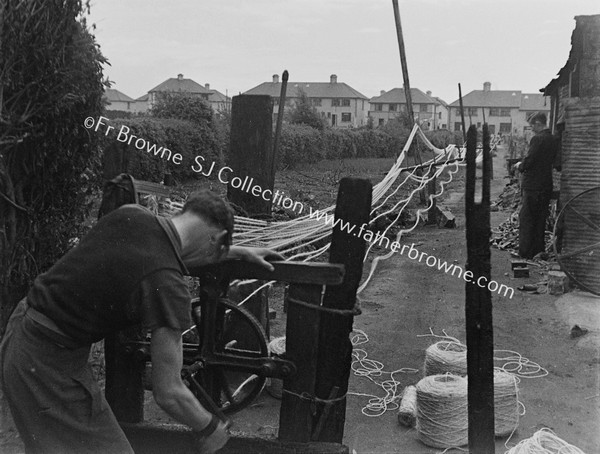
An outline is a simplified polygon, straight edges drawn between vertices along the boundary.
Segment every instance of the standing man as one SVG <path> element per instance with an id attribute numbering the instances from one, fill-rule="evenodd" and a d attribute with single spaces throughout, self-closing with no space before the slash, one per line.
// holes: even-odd
<path id="1" fill-rule="evenodd" d="M 545 229 L 546 221 L 549 211 L 549 203 L 553 188 L 552 177 L 552 168 L 558 149 L 558 141 L 546 126 L 546 114 L 538 112 L 532 115 L 528 121 L 535 135 L 531 139 L 527 154 L 522 161 L 516 164 L 516 168 L 523 173 L 521 186 L 522 198 L 522 204 L 519 219 L 519 254 L 521 258 L 530 259 L 537 254 L 545 251 Z"/>
<path id="2" fill-rule="evenodd" d="M 148 210 L 137 205 L 125 205 L 102 217 L 81 242 L 45 273 L 37 277 L 26 298 L 18 305 L 9 322 L 1 347 L 0 379 L 16 425 L 28 453 L 72 454 L 93 453 L 119 454 L 133 451 L 92 375 L 87 362 L 91 345 L 109 334 L 140 323 L 151 332 L 152 385 L 155 401 L 171 416 L 195 431 L 196 453 L 214 453 L 228 441 L 227 429 L 200 404 L 181 379 L 183 358 L 181 333 L 191 326 L 191 296 L 184 278 L 188 267 L 202 266 L 231 258 L 243 259 L 273 269 L 266 259 L 283 259 L 279 254 L 267 249 L 230 246 L 233 232 L 233 215 L 227 204 L 214 193 L 205 190 L 190 196 L 180 213 L 170 219 L 155 216 Z"/>

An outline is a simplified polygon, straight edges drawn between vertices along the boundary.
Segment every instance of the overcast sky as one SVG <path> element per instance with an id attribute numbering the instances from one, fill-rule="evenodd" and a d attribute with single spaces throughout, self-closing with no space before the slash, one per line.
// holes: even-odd
<path id="1" fill-rule="evenodd" d="M 250 89 L 287 69 L 292 82 L 327 82 L 332 74 L 369 98 L 402 85 L 402 75 L 391 0 L 95 0 L 88 22 L 96 24 L 95 35 L 103 53 L 112 64 L 104 70 L 114 87 L 135 99 L 165 80 L 180 73 L 201 84 L 210 83 L 211 87 L 232 96 Z M 550 81 L 567 60 L 576 15 L 600 14 L 597 0 L 399 0 L 400 10 L 411 85 L 453 103 L 458 97 L 457 83 L 461 82 L 463 94 L 482 87 L 483 81 L 491 81 L 492 89 L 536 92 Z"/>

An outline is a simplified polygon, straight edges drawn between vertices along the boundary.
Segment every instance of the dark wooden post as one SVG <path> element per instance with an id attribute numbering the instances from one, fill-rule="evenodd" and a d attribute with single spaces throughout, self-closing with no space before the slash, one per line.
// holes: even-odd
<path id="1" fill-rule="evenodd" d="M 262 215 L 270 215 L 271 201 L 262 196 L 262 191 L 268 189 L 272 191 L 274 187 L 274 158 L 272 144 L 273 107 L 271 97 L 266 95 L 241 95 L 233 97 L 232 110 L 230 148 L 230 158 L 228 164 L 233 170 L 228 187 L 227 196 L 231 202 L 243 208 L 249 216 Z M 241 182 L 247 181 L 238 188 L 233 187 L 233 177 L 239 177 Z M 255 186 L 260 186 L 261 191 L 256 191 L 253 195 L 252 190 Z"/>
<path id="2" fill-rule="evenodd" d="M 338 286 L 327 286 L 323 302 L 324 307 L 349 311 L 355 307 L 357 290 L 362 274 L 364 256 L 366 248 L 366 242 L 358 236 L 359 229 L 369 223 L 371 207 L 372 185 L 368 180 L 352 178 L 343 178 L 340 184 L 334 217 L 354 229 L 351 233 L 342 229 L 338 222 L 333 230 L 329 262 L 344 264 L 346 272 L 343 283 Z M 351 365 L 352 346 L 349 337 L 352 330 L 353 316 L 322 312 L 320 321 L 316 389 L 316 396 L 321 399 L 329 400 L 333 397 L 344 397 L 347 391 Z M 327 405 L 317 405 L 317 417 L 315 421 L 320 430 L 317 440 L 341 443 L 344 431 L 346 402 L 344 398 Z M 337 393 L 331 392 L 337 387 Z"/>
<path id="3" fill-rule="evenodd" d="M 319 311 L 297 304 L 288 304 L 286 334 L 286 358 L 292 361 L 296 365 L 297 371 L 296 375 L 284 381 L 280 414 L 279 437 L 280 441 L 301 442 L 306 443 L 310 441 L 312 435 L 314 415 L 312 401 L 307 397 L 315 395 L 315 386 L 317 367 L 319 316 Z M 321 301 L 322 285 L 306 285 L 290 284 L 287 297 L 318 306 Z"/>
<path id="4" fill-rule="evenodd" d="M 458 86 L 459 94 L 459 103 L 461 115 L 461 120 L 463 136 L 463 140 L 466 141 L 467 139 L 467 135 L 466 137 L 467 132 L 465 123 L 464 112 L 463 102 L 462 95 L 461 85 L 459 82 Z"/>
<path id="5" fill-rule="evenodd" d="M 466 321 L 468 392 L 468 430 L 469 452 L 475 454 L 494 454 L 494 400 L 492 303 L 489 288 L 477 285 L 478 279 L 483 278 L 489 283 L 491 273 L 489 239 L 490 241 L 490 164 L 489 133 L 486 123 L 483 130 L 483 157 L 482 200 L 480 204 L 475 204 L 477 127 L 473 125 L 469 128 L 467 138 L 466 218 L 466 233 L 468 257 L 466 270 L 472 273 L 472 281 L 466 283 Z"/>
<path id="6" fill-rule="evenodd" d="M 232 103 L 232 115 L 230 155 L 228 166 L 233 169 L 233 173 L 229 177 L 227 195 L 230 202 L 242 208 L 250 217 L 259 216 L 269 216 L 271 212 L 271 202 L 270 197 L 262 197 L 263 192 L 268 189 L 273 193 L 275 174 L 275 160 L 272 141 L 273 111 L 272 100 L 270 96 L 262 95 L 241 95 L 233 97 Z M 269 329 L 267 290 L 263 288 L 244 305 L 261 323 L 268 335 Z M 248 284 L 239 290 L 241 297 L 245 297 L 260 286 L 261 282 L 254 284 Z M 261 187 L 253 193 L 254 187 Z"/>

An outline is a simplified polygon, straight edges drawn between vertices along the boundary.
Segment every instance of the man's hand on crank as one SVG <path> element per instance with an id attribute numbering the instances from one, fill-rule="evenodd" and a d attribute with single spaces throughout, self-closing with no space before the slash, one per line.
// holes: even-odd
<path id="1" fill-rule="evenodd" d="M 229 438 L 226 425 L 213 415 L 213 419 L 207 428 L 201 432 L 194 432 L 194 444 L 195 452 L 199 454 L 213 454 L 223 447 L 227 442 Z"/>

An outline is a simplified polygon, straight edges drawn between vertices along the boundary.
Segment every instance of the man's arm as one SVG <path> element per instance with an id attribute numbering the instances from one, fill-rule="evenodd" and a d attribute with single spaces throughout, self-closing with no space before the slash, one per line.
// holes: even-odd
<path id="1" fill-rule="evenodd" d="M 527 154 L 526 155 L 519 166 L 519 170 L 522 172 L 529 170 L 535 167 L 539 160 L 543 158 L 545 151 L 542 146 L 543 145 L 543 141 L 540 136 L 536 136 L 531 139 Z"/>
<path id="2" fill-rule="evenodd" d="M 211 413 L 204 409 L 195 397 L 182 381 L 181 374 L 183 359 L 181 333 L 177 330 L 165 327 L 154 329 L 151 340 L 152 376 L 153 393 L 157 404 L 173 418 L 197 431 L 204 429 L 209 423 L 211 419 Z"/>
<path id="3" fill-rule="evenodd" d="M 229 438 L 224 422 L 219 422 L 214 426 L 210 426 L 211 420 L 215 417 L 202 406 L 181 379 L 181 372 L 183 357 L 182 349 L 181 332 L 172 328 L 162 327 L 156 329 L 152 332 L 151 345 L 153 393 L 156 401 L 161 408 L 176 420 L 192 428 L 197 433 L 194 437 L 194 445 L 196 450 L 203 454 L 210 454 L 214 453 L 226 444 Z"/>

